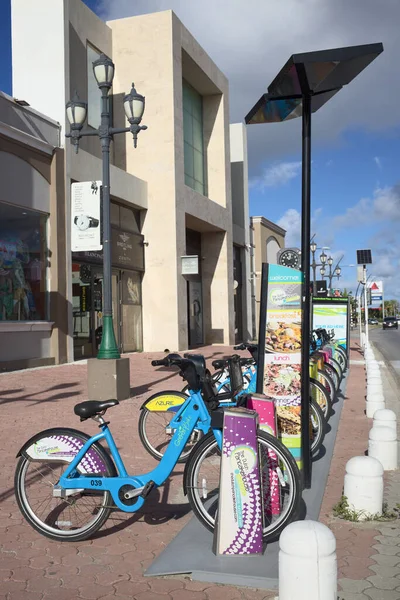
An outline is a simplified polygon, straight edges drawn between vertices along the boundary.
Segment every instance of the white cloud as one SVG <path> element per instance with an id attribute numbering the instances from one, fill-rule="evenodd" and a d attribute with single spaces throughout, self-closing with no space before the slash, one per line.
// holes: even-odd
<path id="1" fill-rule="evenodd" d="M 374 159 L 374 161 L 380 171 L 382 171 L 382 162 L 380 158 L 381 157 L 375 156 Z"/>
<path id="2" fill-rule="evenodd" d="M 365 225 L 382 221 L 400 221 L 400 185 L 396 185 L 392 187 L 378 188 L 374 191 L 373 198 L 363 198 L 353 206 L 347 209 L 344 214 L 336 216 L 333 220 L 333 224 L 335 228 L 357 228 L 361 225 Z"/>
<path id="3" fill-rule="evenodd" d="M 400 80 L 392 75 L 397 72 L 398 58 L 398 24 L 400 20 L 400 3 L 395 0 L 351 0 L 248 0 L 244 3 L 240 0 L 223 1 L 205 0 L 198 2 L 183 0 L 98 0 L 101 17 L 110 19 L 168 9 L 173 10 L 230 80 L 230 106 L 232 123 L 242 120 L 292 54 L 302 52 L 383 41 L 385 52 L 351 83 L 342 90 L 325 106 L 313 116 L 313 139 L 314 147 L 321 142 L 334 142 L 347 127 L 377 130 L 393 126 L 400 121 L 397 103 Z M 266 160 L 298 152 L 301 147 L 301 123 L 299 118 L 292 122 L 248 127 L 251 176 L 260 175 Z M 134 79 L 134 64 L 132 64 L 132 76 Z"/>
<path id="4" fill-rule="evenodd" d="M 326 162 L 326 167 L 331 167 L 334 163 L 335 162 L 331 159 Z"/>
<path id="5" fill-rule="evenodd" d="M 286 230 L 285 247 L 300 247 L 301 221 L 301 216 L 299 212 L 295 209 L 291 208 L 286 211 L 282 217 L 278 220 L 277 224 Z"/>
<path id="6" fill-rule="evenodd" d="M 297 177 L 300 173 L 302 164 L 300 160 L 295 162 L 284 162 L 273 164 L 265 169 L 260 177 L 251 178 L 250 185 L 264 191 L 267 187 L 276 187 L 287 184 L 288 182 Z"/>
<path id="7" fill-rule="evenodd" d="M 371 198 L 363 198 L 352 207 L 348 208 L 345 213 L 334 218 L 332 222 L 332 230 L 338 235 L 339 230 L 353 228 L 359 240 L 362 226 L 376 226 L 380 228 L 370 239 L 365 240 L 363 247 L 371 248 L 373 262 L 368 271 L 373 274 L 375 278 L 384 282 L 385 294 L 386 299 L 400 299 L 400 238 L 399 234 L 400 224 L 400 183 L 392 187 L 377 188 Z"/>

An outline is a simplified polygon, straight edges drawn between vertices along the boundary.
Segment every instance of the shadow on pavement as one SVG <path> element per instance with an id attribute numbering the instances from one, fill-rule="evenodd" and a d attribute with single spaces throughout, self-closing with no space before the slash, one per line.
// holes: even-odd
<path id="1" fill-rule="evenodd" d="M 49 392 L 71 388 L 77 386 L 79 383 L 66 383 L 55 385 L 49 388 L 32 393 L 13 397 L 3 398 L 3 396 L 7 396 L 24 391 L 24 389 L 12 390 L 5 391 L 0 392 L 0 405 L 2 405 L 17 401 L 22 401 L 33 402 L 32 406 L 53 401 L 80 395 L 81 390 L 68 392 L 63 392 L 58 394 L 54 394 L 46 398 L 38 400 L 32 397 L 44 394 Z"/>

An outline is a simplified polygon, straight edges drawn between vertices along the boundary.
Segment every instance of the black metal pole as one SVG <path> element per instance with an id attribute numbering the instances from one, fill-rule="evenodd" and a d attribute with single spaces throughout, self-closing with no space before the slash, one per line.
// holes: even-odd
<path id="1" fill-rule="evenodd" d="M 310 296 L 310 232 L 311 228 L 310 217 L 311 191 L 311 96 L 308 94 L 303 96 L 302 125 L 302 227 L 301 252 L 303 279 L 302 302 L 302 380 L 301 384 L 302 398 L 302 429 L 301 433 L 302 443 L 303 478 L 305 488 L 311 488 L 311 467 L 310 434 L 310 408 L 309 375 L 310 327 L 310 311 L 311 307 Z"/>
<path id="2" fill-rule="evenodd" d="M 110 124 L 110 117 L 108 95 L 108 89 L 102 88 L 102 101 L 101 124 L 99 131 L 99 136 L 101 141 L 102 155 L 102 183 L 103 211 L 102 215 L 103 221 L 103 328 L 101 345 L 98 354 L 97 358 L 101 359 L 120 358 L 113 325 L 112 304 L 112 274 L 111 241 L 110 204 L 110 145 L 111 141 Z"/>

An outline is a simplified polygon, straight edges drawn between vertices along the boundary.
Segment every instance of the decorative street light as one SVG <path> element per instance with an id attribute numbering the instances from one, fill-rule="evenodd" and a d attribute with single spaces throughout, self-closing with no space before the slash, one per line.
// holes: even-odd
<path id="1" fill-rule="evenodd" d="M 313 296 L 316 296 L 317 292 L 316 285 L 316 268 L 320 266 L 324 266 L 327 257 L 323 250 L 328 249 L 328 247 L 323 247 L 322 252 L 320 256 L 320 263 L 315 262 L 315 253 L 318 248 L 317 243 L 313 241 L 310 245 L 310 249 L 312 256 L 311 266 L 313 273 Z M 322 275 L 322 269 L 321 272 Z"/>
<path id="2" fill-rule="evenodd" d="M 130 125 L 125 128 L 111 128 L 111 118 L 109 98 L 109 91 L 112 85 L 115 69 L 114 62 L 102 53 L 99 58 L 93 62 L 93 72 L 101 93 L 101 120 L 100 127 L 96 130 L 82 130 L 87 112 L 87 104 L 79 100 L 76 91 L 73 99 L 67 103 L 66 108 L 67 116 L 71 126 L 71 132 L 66 135 L 75 147 L 75 151 L 78 152 L 80 138 L 88 136 L 98 136 L 101 142 L 102 156 L 103 244 L 103 280 L 104 290 L 102 339 L 97 358 L 102 359 L 111 359 L 120 358 L 113 325 L 112 304 L 111 238 L 110 207 L 110 144 L 115 134 L 131 132 L 133 136 L 134 147 L 137 148 L 137 137 L 139 132 L 148 128 L 140 125 L 145 106 L 145 98 L 136 92 L 133 83 L 130 93 L 125 96 L 123 101 L 125 113 Z"/>
<path id="3" fill-rule="evenodd" d="M 320 272 L 321 276 L 324 277 L 325 273 L 326 272 L 325 267 L 321 267 Z"/>

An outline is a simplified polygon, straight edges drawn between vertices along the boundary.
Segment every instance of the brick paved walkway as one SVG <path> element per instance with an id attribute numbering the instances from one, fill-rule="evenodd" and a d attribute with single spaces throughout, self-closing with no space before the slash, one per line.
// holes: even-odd
<path id="1" fill-rule="evenodd" d="M 166 578 L 144 578 L 143 573 L 152 561 L 173 538 L 190 518 L 189 507 L 182 492 L 183 467 L 177 468 L 165 486 L 148 499 L 143 511 L 130 516 L 119 512 L 114 513 L 95 539 L 79 543 L 58 544 L 39 535 L 23 521 L 13 497 L 13 476 L 16 463 L 15 455 L 24 441 L 36 432 L 49 427 L 62 425 L 82 429 L 90 434 L 96 432 L 96 425 L 92 421 L 81 424 L 73 412 L 73 405 L 86 398 L 86 367 L 83 363 L 50 368 L 31 370 L 0 375 L 0 395 L 3 435 L 0 441 L 1 462 L 0 511 L 1 577 L 0 598 L 11 600 L 71 600 L 76 598 L 102 600 L 255 600 L 271 598 L 275 594 L 261 591 L 193 582 L 187 577 Z M 129 472 L 143 472 L 154 467 L 156 463 L 142 447 L 137 434 L 137 424 L 141 403 L 152 393 L 167 389 L 180 389 L 184 386 L 179 376 L 170 370 L 151 368 L 150 361 L 154 358 L 162 358 L 161 354 L 130 354 L 132 397 L 108 412 L 121 454 Z M 232 349 L 224 347 L 208 347 L 201 350 L 207 358 L 218 358 L 230 353 Z"/>
<path id="2" fill-rule="evenodd" d="M 218 600 L 259 600 L 275 597 L 271 592 L 193 582 L 184 577 L 164 578 L 145 578 L 142 573 L 190 518 L 188 503 L 182 493 L 182 467 L 177 468 L 170 480 L 146 505 L 142 512 L 131 516 L 115 512 L 95 539 L 79 543 L 57 544 L 37 534 L 22 519 L 14 501 L 12 480 L 16 462 L 15 455 L 22 443 L 38 430 L 62 424 L 94 433 L 96 426 L 93 422 L 81 424 L 73 413 L 73 405 L 86 398 L 86 367 L 83 363 L 0 375 L 0 397 L 3 431 L 0 447 L 2 459 L 0 505 L 1 580 L 0 597 L 9 600 L 68 600 L 76 598 L 99 600 Z M 321 520 L 331 527 L 337 539 L 340 592 L 339 598 L 345 600 L 400 600 L 400 529 L 397 522 L 355 524 L 332 518 L 332 506 L 341 498 L 345 463 L 353 456 L 363 454 L 366 449 L 370 424 L 364 415 L 365 381 L 363 364 L 352 364 L 331 470 L 321 513 Z M 163 356 L 159 354 L 130 355 L 132 398 L 108 412 L 123 459 L 130 471 L 151 469 L 155 463 L 142 448 L 137 435 L 137 423 L 140 405 L 146 397 L 159 390 L 180 389 L 183 381 L 166 369 L 153 370 L 149 360 Z M 386 497 L 390 508 L 395 506 L 400 496 L 400 473 L 396 472 L 386 476 Z M 388 372 L 383 368 L 387 406 L 399 412 L 397 397 Z M 202 349 L 207 358 L 216 358 L 231 353 L 229 348 L 213 347 Z M 362 358 L 354 343 L 351 359 L 359 362 Z"/>

